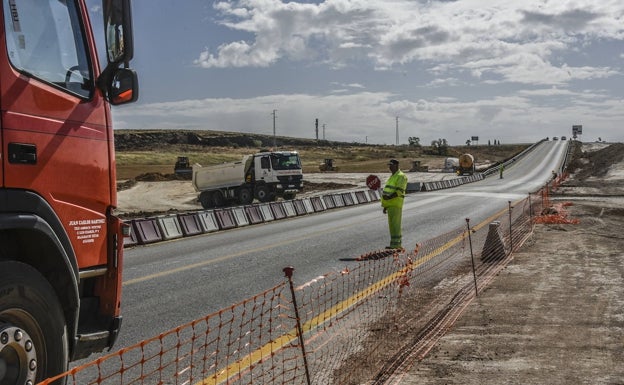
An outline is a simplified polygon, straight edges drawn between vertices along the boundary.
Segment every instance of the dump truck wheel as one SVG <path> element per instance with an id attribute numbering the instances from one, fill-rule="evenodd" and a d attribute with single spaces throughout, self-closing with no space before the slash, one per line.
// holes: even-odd
<path id="1" fill-rule="evenodd" d="M 52 287 L 38 271 L 29 265 L 12 261 L 2 261 L 0 265 L 0 362 L 4 368 L 0 373 L 0 384 L 34 384 L 67 370 L 68 358 L 68 340 L 65 319 L 59 302 Z"/>
<path id="2" fill-rule="evenodd" d="M 239 203 L 243 205 L 247 205 L 252 203 L 254 198 L 251 189 L 247 188 L 241 188 L 239 192 Z"/>
<path id="3" fill-rule="evenodd" d="M 214 207 L 214 204 L 212 198 L 212 193 L 208 191 L 205 191 L 200 194 L 199 199 L 200 204 L 201 204 L 204 209 L 210 209 Z"/>
<path id="4" fill-rule="evenodd" d="M 221 207 L 225 205 L 225 199 L 221 191 L 214 191 L 212 195 L 212 201 L 214 205 L 214 207 Z"/>
<path id="5" fill-rule="evenodd" d="M 268 202 L 270 198 L 270 192 L 268 186 L 264 185 L 260 185 L 256 187 L 255 191 L 255 195 L 257 199 L 261 202 Z"/>

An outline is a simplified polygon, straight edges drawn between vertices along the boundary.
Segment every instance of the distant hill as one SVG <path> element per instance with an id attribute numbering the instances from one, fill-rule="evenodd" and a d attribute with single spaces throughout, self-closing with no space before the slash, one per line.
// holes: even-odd
<path id="1" fill-rule="evenodd" d="M 352 146 L 356 143 L 339 142 L 280 136 L 275 137 L 268 135 L 233 132 L 217 131 L 175 130 L 115 130 L 115 146 L 117 150 L 125 151 L 134 150 L 152 150 L 163 146 L 188 145 L 214 147 L 250 147 L 259 148 L 264 147 L 269 148 L 274 146 L 274 140 L 277 147 L 290 146 L 299 147 L 303 146 L 308 147 L 312 146 L 319 147 Z M 357 143 L 359 147 L 367 144 Z"/>

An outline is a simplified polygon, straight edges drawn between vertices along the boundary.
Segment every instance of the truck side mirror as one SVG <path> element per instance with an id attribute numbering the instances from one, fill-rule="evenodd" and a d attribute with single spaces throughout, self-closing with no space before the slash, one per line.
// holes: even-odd
<path id="1" fill-rule="evenodd" d="M 132 26 L 131 9 L 130 0 L 103 0 L 105 37 L 108 63 L 117 64 L 124 62 L 129 62 L 133 56 L 133 47 Z"/>
<path id="2" fill-rule="evenodd" d="M 109 83 L 108 98 L 112 105 L 116 105 L 128 103 L 136 101 L 138 98 L 138 80 L 136 72 L 134 70 L 126 68 L 122 68 L 120 69 L 116 69 L 113 75 L 111 82 Z"/>

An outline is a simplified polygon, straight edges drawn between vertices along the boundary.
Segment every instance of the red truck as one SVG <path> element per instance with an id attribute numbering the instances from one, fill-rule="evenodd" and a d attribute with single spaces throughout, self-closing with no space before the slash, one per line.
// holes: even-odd
<path id="1" fill-rule="evenodd" d="M 101 11 L 103 15 L 107 63 L 100 67 L 86 0 L 1 0 L 0 74 L 0 384 L 33 384 L 66 370 L 70 361 L 113 346 L 121 325 L 120 307 L 123 239 L 127 228 L 114 214 L 116 203 L 116 174 L 112 122 L 110 106 L 135 101 L 138 97 L 137 74 L 128 66 L 133 54 L 130 0 L 103 0 Z"/>

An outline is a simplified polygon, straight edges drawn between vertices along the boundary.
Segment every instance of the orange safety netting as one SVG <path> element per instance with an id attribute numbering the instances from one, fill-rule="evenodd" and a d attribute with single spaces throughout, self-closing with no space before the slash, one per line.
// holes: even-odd
<path id="1" fill-rule="evenodd" d="M 563 173 L 553 180 L 550 186 L 547 185 L 540 193 L 542 198 L 542 204 L 543 208 L 539 216 L 534 217 L 534 223 L 545 224 L 577 224 L 581 222 L 577 219 L 572 219 L 568 218 L 568 214 L 565 208 L 573 204 L 569 202 L 557 203 L 552 203 L 550 197 L 550 191 L 556 190 L 567 177 L 567 173 Z"/>
<path id="2" fill-rule="evenodd" d="M 458 221 L 457 229 L 432 239 L 421 241 L 412 250 L 386 250 L 368 253 L 352 260 L 351 264 L 304 283 L 295 284 L 296 272 L 289 268 L 283 283 L 242 302 L 76 368 L 56 378 L 66 378 L 69 385 L 110 384 L 199 384 L 206 385 L 229 384 L 341 384 L 364 383 L 373 378 L 382 378 L 385 371 L 384 356 L 396 352 L 412 352 L 418 356 L 425 354 L 457 317 L 467 301 L 483 289 L 501 267 L 533 232 L 532 212 L 542 212 L 544 196 L 537 194 L 516 203 L 507 210 L 473 226 L 466 220 Z M 435 319 L 434 325 L 422 320 Z M 54 378 L 41 383 L 51 384 Z"/>
<path id="3" fill-rule="evenodd" d="M 534 223 L 545 224 L 576 224 L 580 223 L 580 219 L 574 219 L 568 218 L 568 213 L 564 208 L 572 205 L 572 202 L 564 202 L 562 203 L 554 204 L 549 207 L 544 209 L 541 215 L 534 218 Z"/>

